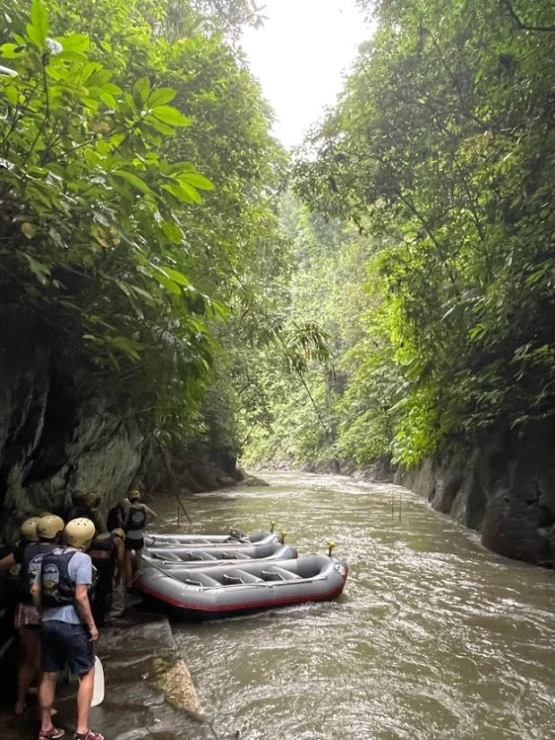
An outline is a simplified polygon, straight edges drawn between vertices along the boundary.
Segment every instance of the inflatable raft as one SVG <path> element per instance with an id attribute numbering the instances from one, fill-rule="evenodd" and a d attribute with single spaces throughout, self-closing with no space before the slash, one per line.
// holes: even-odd
<path id="1" fill-rule="evenodd" d="M 348 574 L 348 567 L 345 562 L 323 555 L 314 555 L 293 560 L 265 562 L 256 561 L 205 567 L 201 569 L 186 568 L 166 570 L 154 563 L 145 563 L 138 575 L 136 584 L 143 593 L 161 603 L 178 610 L 183 617 L 199 619 L 215 618 L 310 602 L 330 600 L 338 596 L 343 591 Z"/>
<path id="2" fill-rule="evenodd" d="M 297 557 L 297 551 L 292 545 L 283 545 L 275 541 L 257 549 L 255 553 L 250 555 L 245 553 L 244 549 L 220 547 L 192 548 L 188 549 L 181 547 L 176 549 L 167 547 L 163 548 L 145 548 L 143 556 L 145 560 L 151 559 L 163 567 L 177 568 L 213 565 L 223 562 L 235 561 L 270 560 L 285 560 Z"/>
<path id="3" fill-rule="evenodd" d="M 147 551 L 157 558 L 172 559 L 178 558 L 185 560 L 203 559 L 207 560 L 214 559 L 218 560 L 229 559 L 265 558 L 270 556 L 284 546 L 278 541 L 266 539 L 255 543 L 233 542 L 217 544 L 202 544 L 176 545 L 151 546 L 147 545 Z M 194 557 L 197 552 L 199 557 Z"/>
<path id="4" fill-rule="evenodd" d="M 248 545 L 254 548 L 263 547 L 270 543 L 282 543 L 283 537 L 275 532 L 257 532 L 249 534 L 244 534 L 237 530 L 231 530 L 228 535 L 178 534 L 149 534 L 144 536 L 145 545 L 149 547 L 162 548 L 168 547 L 175 548 L 180 546 L 197 547 L 215 546 L 238 547 Z"/>

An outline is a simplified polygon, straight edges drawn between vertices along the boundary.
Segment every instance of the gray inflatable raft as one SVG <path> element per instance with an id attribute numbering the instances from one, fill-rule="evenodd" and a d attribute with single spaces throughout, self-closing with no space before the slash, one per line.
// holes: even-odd
<path id="1" fill-rule="evenodd" d="M 173 559 L 177 557 L 184 560 L 193 560 L 195 553 L 204 554 L 203 560 L 215 559 L 219 560 L 226 559 L 266 558 L 270 556 L 284 546 L 277 540 L 266 540 L 256 543 L 233 543 L 184 545 L 162 546 L 147 546 L 147 551 L 157 558 Z"/>
<path id="2" fill-rule="evenodd" d="M 160 566 L 171 569 L 177 568 L 202 567 L 228 562 L 232 560 L 238 562 L 258 560 L 264 561 L 271 560 L 285 560 L 297 557 L 297 551 L 292 545 L 284 545 L 277 542 L 268 544 L 263 548 L 258 549 L 257 554 L 250 556 L 239 549 L 228 549 L 224 547 L 180 549 L 175 550 L 171 548 L 144 548 L 143 553 L 143 559 L 147 562 L 151 559 Z"/>
<path id="3" fill-rule="evenodd" d="M 254 547 L 261 546 L 274 542 L 282 542 L 283 538 L 278 533 L 270 532 L 257 532 L 249 534 L 244 534 L 236 530 L 231 530 L 229 534 L 225 535 L 181 534 L 151 534 L 145 535 L 144 541 L 146 546 L 159 548 L 166 547 L 176 548 L 180 546 L 195 547 L 218 546 L 230 546 L 237 547 L 247 545 Z"/>
<path id="4" fill-rule="evenodd" d="M 324 555 L 314 555 L 293 560 L 266 562 L 256 561 L 205 567 L 201 569 L 190 569 L 185 567 L 168 571 L 153 563 L 145 563 L 138 575 L 136 584 L 144 594 L 179 612 L 181 616 L 199 619 L 222 617 L 315 601 L 323 601 L 335 598 L 343 591 L 348 574 L 347 563 Z"/>

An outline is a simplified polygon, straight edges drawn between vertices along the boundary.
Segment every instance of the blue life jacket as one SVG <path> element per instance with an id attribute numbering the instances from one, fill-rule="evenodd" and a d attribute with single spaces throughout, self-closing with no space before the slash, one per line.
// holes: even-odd
<path id="1" fill-rule="evenodd" d="M 132 531 L 139 531 L 145 528 L 147 518 L 147 514 L 144 505 L 140 504 L 132 504 L 128 511 L 127 520 L 125 528 L 125 532 Z"/>
<path id="2" fill-rule="evenodd" d="M 64 548 L 60 551 L 48 553 L 43 557 L 41 565 L 41 599 L 43 608 L 54 608 L 74 604 L 76 583 L 69 576 L 69 563 L 77 550 Z"/>
<path id="3" fill-rule="evenodd" d="M 32 601 L 31 588 L 35 581 L 36 577 L 40 574 L 42 561 L 45 555 L 53 550 L 58 546 L 53 543 L 49 542 L 33 542 L 28 545 L 24 552 L 19 573 L 19 582 L 18 586 L 19 596 L 19 600 L 23 603 L 29 603 Z"/>

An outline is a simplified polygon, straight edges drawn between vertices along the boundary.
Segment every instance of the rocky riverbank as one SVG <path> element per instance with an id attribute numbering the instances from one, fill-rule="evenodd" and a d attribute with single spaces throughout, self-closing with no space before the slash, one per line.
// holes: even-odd
<path id="1" fill-rule="evenodd" d="M 91 712 L 91 726 L 105 736 L 106 740 L 213 740 L 215 736 L 207 721 L 202 715 L 196 690 L 186 666 L 180 659 L 169 622 L 165 617 L 131 610 L 129 616 L 103 631 L 97 651 L 105 670 L 106 692 L 104 702 Z M 0 708 L 0 737 L 4 740 L 22 740 L 36 736 L 37 722 L 31 708 L 24 718 L 16 718 L 9 707 Z M 69 738 L 74 727 L 76 682 L 71 682 L 68 686 L 62 687 L 56 705 L 58 711 L 57 724 L 65 728 Z"/>

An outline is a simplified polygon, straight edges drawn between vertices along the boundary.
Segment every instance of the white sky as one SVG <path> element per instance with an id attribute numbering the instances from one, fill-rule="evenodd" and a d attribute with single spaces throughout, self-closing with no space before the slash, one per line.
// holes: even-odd
<path id="1" fill-rule="evenodd" d="M 300 144 L 308 127 L 322 116 L 324 107 L 333 104 L 342 87 L 343 72 L 348 70 L 355 59 L 358 45 L 370 37 L 372 32 L 355 6 L 355 0 L 258 0 L 258 5 L 266 5 L 263 14 L 269 18 L 261 29 L 247 29 L 243 37 L 243 47 L 249 59 L 252 72 L 261 82 L 264 95 L 273 107 L 277 120 L 273 131 L 287 148 Z"/>

